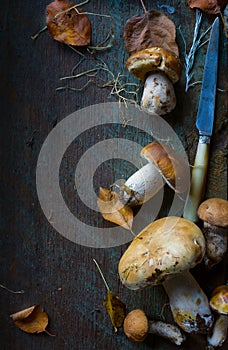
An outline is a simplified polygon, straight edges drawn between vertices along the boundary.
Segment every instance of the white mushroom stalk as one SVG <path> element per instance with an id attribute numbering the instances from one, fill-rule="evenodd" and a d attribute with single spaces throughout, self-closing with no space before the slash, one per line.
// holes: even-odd
<path id="1" fill-rule="evenodd" d="M 169 147 L 163 144 L 156 142 L 152 142 L 143 148 L 141 152 L 141 156 L 146 159 L 149 163 L 137 171 L 122 185 L 116 185 L 119 189 L 119 194 L 121 201 L 130 206 L 140 205 L 152 198 L 155 194 L 159 192 L 166 182 L 173 190 L 180 193 L 187 191 L 188 182 L 186 182 L 186 178 L 188 178 L 189 167 L 177 153 Z"/>
<path id="2" fill-rule="evenodd" d="M 143 93 L 141 101 L 141 107 L 146 111 L 150 113 L 154 113 L 159 115 L 163 115 L 168 113 L 174 109 L 176 105 L 176 99 L 173 84 L 165 74 L 159 73 L 149 73 L 145 81 Z"/>
<path id="3" fill-rule="evenodd" d="M 148 163 L 129 177 L 123 186 L 121 184 L 120 188 L 120 197 L 123 202 L 131 206 L 140 205 L 144 203 L 150 199 L 158 193 L 163 187 L 165 182 L 162 177 L 155 165 Z"/>
<path id="4" fill-rule="evenodd" d="M 137 235 L 121 258 L 119 264 L 119 273 L 122 283 L 129 289 L 135 290 L 164 283 L 163 284 L 170 300 L 170 304 L 175 322 L 185 331 L 189 333 L 208 333 L 212 326 L 213 320 L 207 297 L 189 271 L 192 268 L 201 261 L 205 252 L 205 239 L 199 227 L 193 223 L 185 219 L 177 217 L 168 217 L 157 220 L 153 222 L 145 228 Z"/>
<path id="5" fill-rule="evenodd" d="M 228 316 L 226 315 L 219 315 L 213 327 L 212 333 L 207 337 L 208 349 L 209 350 L 213 350 L 214 348 L 222 346 L 225 341 L 226 341 L 228 332 Z"/>
<path id="6" fill-rule="evenodd" d="M 172 312 L 176 323 L 187 333 L 198 333 L 200 328 L 200 333 L 207 333 L 212 325 L 212 318 L 209 303 L 207 297 L 189 271 L 185 271 L 185 272 L 178 274 L 173 278 L 168 279 L 162 283 L 169 298 L 170 306 Z"/>

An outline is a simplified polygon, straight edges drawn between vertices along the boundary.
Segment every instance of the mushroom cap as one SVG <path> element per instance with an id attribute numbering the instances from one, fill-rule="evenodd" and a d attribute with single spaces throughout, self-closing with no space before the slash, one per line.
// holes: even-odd
<path id="1" fill-rule="evenodd" d="M 158 142 L 152 142 L 144 147 L 141 151 L 141 156 L 143 157 L 156 166 L 169 186 L 177 192 L 183 192 L 187 190 L 189 185 L 189 166 L 179 154 L 178 154 L 171 148 L 166 145 L 162 144 Z"/>
<path id="2" fill-rule="evenodd" d="M 126 62 L 126 65 L 130 73 L 135 76 L 140 80 L 144 82 L 148 73 L 157 72 L 164 72 L 174 85 L 179 79 L 181 74 L 182 69 L 182 65 L 179 58 L 169 51 L 162 48 L 156 47 L 151 47 L 146 49 L 139 51 L 129 57 Z"/>
<path id="3" fill-rule="evenodd" d="M 126 317 L 125 318 L 123 328 L 124 326 L 124 331 L 126 335 L 131 341 L 136 342 L 140 342 L 144 341 L 147 335 L 148 335 L 149 323 L 147 318 L 143 310 L 139 309 L 135 309 L 128 313 Z"/>
<path id="4" fill-rule="evenodd" d="M 209 199 L 208 199 L 202 203 L 201 204 L 198 209 L 198 215 L 200 219 L 210 224 L 221 227 L 227 227 L 228 225 L 228 201 L 220 198 L 211 198 Z"/>
<path id="5" fill-rule="evenodd" d="M 145 287 L 159 284 L 163 282 L 168 278 L 178 273 L 182 272 L 191 268 L 198 264 L 202 259 L 205 252 L 205 239 L 199 227 L 193 223 L 183 218 L 177 217 L 167 217 L 155 221 L 150 224 L 137 235 L 123 255 L 120 260 L 118 268 L 120 278 L 123 284 L 128 288 L 134 290 L 140 289 Z"/>
<path id="6" fill-rule="evenodd" d="M 222 285 L 217 287 L 213 290 L 211 299 L 210 300 L 210 305 L 212 309 L 221 314 L 228 315 L 228 286 L 226 285 Z"/>

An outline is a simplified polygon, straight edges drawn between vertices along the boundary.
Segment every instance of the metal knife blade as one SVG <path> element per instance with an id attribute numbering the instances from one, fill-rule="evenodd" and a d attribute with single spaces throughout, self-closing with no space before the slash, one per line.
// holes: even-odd
<path id="1" fill-rule="evenodd" d="M 219 18 L 216 18 L 212 26 L 211 33 L 206 56 L 204 72 L 199 104 L 197 117 L 196 122 L 196 126 L 199 131 L 199 135 L 211 136 L 212 134 L 214 118 L 214 112 L 216 91 L 217 73 L 218 59 L 219 37 Z"/>
<path id="2" fill-rule="evenodd" d="M 196 125 L 199 132 L 199 139 L 192 174 L 190 190 L 188 198 L 184 210 L 183 217 L 191 221 L 195 222 L 198 220 L 197 211 L 203 195 L 205 187 L 208 163 L 209 159 L 209 152 L 210 138 L 212 134 L 214 118 L 215 101 L 217 77 L 218 58 L 219 46 L 219 18 L 216 18 L 212 26 L 211 33 L 206 56 L 204 72 L 199 104 Z"/>

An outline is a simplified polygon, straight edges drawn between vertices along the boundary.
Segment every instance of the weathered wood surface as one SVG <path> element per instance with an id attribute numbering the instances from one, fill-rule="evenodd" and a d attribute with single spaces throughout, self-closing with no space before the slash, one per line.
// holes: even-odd
<path id="1" fill-rule="evenodd" d="M 96 249 L 77 245 L 61 236 L 47 221 L 40 207 L 36 190 L 36 164 L 41 147 L 46 137 L 57 123 L 76 110 L 96 103 L 116 101 L 115 97 L 110 97 L 110 88 L 101 89 L 95 85 L 90 85 L 83 92 L 55 91 L 60 84 L 59 78 L 70 73 L 73 66 L 79 62 L 80 56 L 67 47 L 52 40 L 46 31 L 34 42 L 30 37 L 45 24 L 45 7 L 50 1 L 15 1 L 1 0 L 1 106 L 3 107 L 1 115 L 2 146 L 1 151 L 1 201 L 2 223 L 1 232 L 0 283 L 13 290 L 25 290 L 24 294 L 13 294 L 0 287 L 1 304 L 0 321 L 0 347 L 5 350 L 44 349 L 76 349 L 80 350 L 97 349 L 142 349 L 171 350 L 177 348 L 167 341 L 157 337 L 149 337 L 144 343 L 137 345 L 130 343 L 125 337 L 121 329 L 118 334 L 114 334 L 109 318 L 103 306 L 105 287 L 91 259 L 95 258 L 99 262 L 112 290 L 117 293 L 127 305 L 128 310 L 135 308 L 143 308 L 150 318 L 172 321 L 167 298 L 161 286 L 133 293 L 122 287 L 117 274 L 118 261 L 128 244 L 108 249 Z M 218 92 L 215 125 L 212 142 L 206 197 L 219 197 L 226 198 L 227 180 L 226 166 L 227 146 L 227 93 Z M 110 50 L 95 55 L 105 61 L 116 76 L 121 71 L 126 74 L 125 63 L 128 56 L 123 44 L 123 25 L 129 17 L 143 11 L 139 1 L 110 1 L 92 1 L 84 6 L 85 10 L 96 13 L 109 14 L 113 17 L 115 24 L 115 43 Z M 175 88 L 178 102 L 176 109 L 167 119 L 181 140 L 192 164 L 196 148 L 197 134 L 195 127 L 195 119 L 200 89 L 200 84 L 184 93 L 185 74 Z M 76 140 L 74 146 L 69 149 L 63 162 L 60 174 L 61 187 L 72 211 L 90 222 L 92 213 L 84 208 L 79 208 L 73 187 L 75 163 L 93 142 L 88 134 L 81 144 Z M 16 329 L 8 315 L 35 304 L 42 305 L 50 317 L 48 329 L 56 337 L 50 337 L 46 334 L 29 335 Z M 192 36 L 195 18 L 194 12 L 187 7 L 184 1 L 153 2 L 145 1 L 146 7 L 157 9 L 157 3 L 175 6 L 175 14 L 169 14 L 163 10 L 175 23 L 177 27 L 181 25 L 188 47 Z M 223 261 L 210 272 L 206 272 L 201 265 L 192 272 L 208 295 L 216 285 L 226 282 L 227 276 L 227 262 Z M 117 175 L 122 175 L 126 178 L 134 169 L 123 162 L 109 162 L 98 171 L 94 181 L 96 189 L 102 184 L 111 184 Z M 218 88 L 227 89 L 227 80 L 226 44 L 224 36 L 221 32 Z M 102 38 L 109 21 L 93 16 L 93 42 L 97 42 Z M 205 349 L 205 337 L 189 336 L 187 342 L 179 349 Z M 196 58 L 195 80 L 200 80 L 202 76 L 205 48 L 202 48 Z M 183 63 L 183 44 L 177 32 L 177 38 Z M 213 21 L 213 17 L 204 16 L 204 26 Z M 112 130 L 100 130 L 102 136 L 105 132 L 112 135 Z M 163 204 L 163 214 L 167 213 L 167 204 Z M 171 192 L 167 191 L 167 196 L 172 196 Z"/>

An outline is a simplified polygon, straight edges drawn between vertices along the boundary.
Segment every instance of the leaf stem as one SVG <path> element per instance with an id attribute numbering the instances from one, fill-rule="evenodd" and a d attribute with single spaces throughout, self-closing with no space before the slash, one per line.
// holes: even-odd
<path id="1" fill-rule="evenodd" d="M 110 291 L 110 289 L 105 278 L 101 269 L 99 265 L 95 259 L 93 259 L 94 262 L 99 272 L 104 283 L 107 290 Z"/>
<path id="2" fill-rule="evenodd" d="M 12 293 L 17 294 L 23 294 L 24 292 L 24 290 L 14 291 L 1 284 L 0 283 L 0 287 Z"/>

